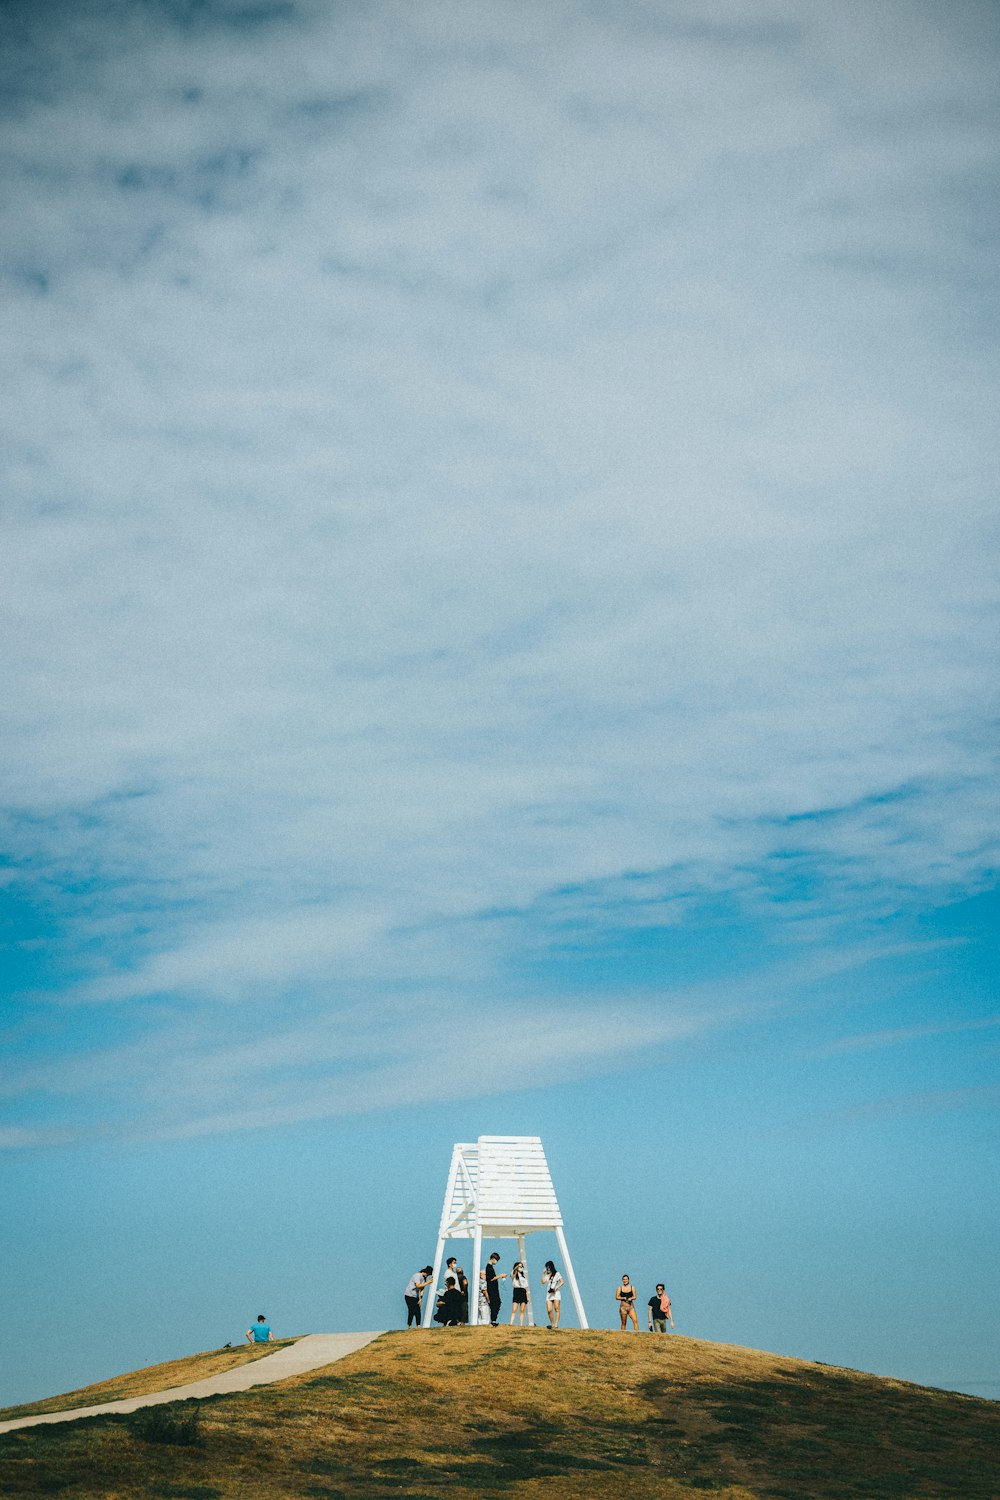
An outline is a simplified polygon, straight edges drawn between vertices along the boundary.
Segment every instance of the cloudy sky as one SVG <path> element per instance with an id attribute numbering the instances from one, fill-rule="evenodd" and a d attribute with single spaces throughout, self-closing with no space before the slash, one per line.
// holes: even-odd
<path id="1" fill-rule="evenodd" d="M 236 1279 L 203 1248 L 220 1201 L 235 1214 L 251 1189 L 295 1219 L 317 1194 L 349 1274 L 375 1263 L 395 1321 L 399 1274 L 427 1255 L 452 1140 L 492 1130 L 542 1133 L 577 1205 L 583 1281 L 600 1304 L 626 1253 L 655 1281 L 668 1258 L 693 1331 L 995 1394 L 1000 1377 L 987 1340 L 1000 1073 L 996 932 L 997 9 L 983 0 L 839 0 L 819 8 L 772 0 L 325 3 L 309 0 L 8 0 L 0 7 L 3 411 L 2 604 L 4 1069 L 0 1086 L 13 1263 L 41 1279 L 21 1327 L 37 1351 L 9 1386 L 11 1400 L 166 1355 L 137 1293 L 96 1294 L 92 1265 L 119 1238 L 141 1283 L 161 1253 L 184 1293 L 193 1242 L 208 1303 L 266 1295 L 306 1325 L 353 1326 L 351 1300 L 288 1302 L 303 1252 L 264 1235 Z M 828 1279 L 877 1286 L 861 1341 L 826 1344 Z M 55 1330 L 81 1300 L 100 1310 L 108 1369 L 68 1364 Z M 933 1356 L 914 1341 L 913 1296 L 929 1284 L 955 1299 Z M 376 1206 L 390 1160 L 413 1192 L 395 1239 Z M 754 1322 L 736 1283 L 770 1277 L 768 1318 Z M 611 1216 L 626 1161 L 634 1236 Z"/>

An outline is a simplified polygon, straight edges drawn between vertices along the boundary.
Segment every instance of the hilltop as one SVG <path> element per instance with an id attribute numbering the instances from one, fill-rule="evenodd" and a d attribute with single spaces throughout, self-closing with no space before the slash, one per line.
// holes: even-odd
<path id="1" fill-rule="evenodd" d="M 698 1500 L 707 1493 L 730 1500 L 999 1500 L 1000 1404 L 807 1362 L 681 1337 L 623 1336 L 618 1333 L 477 1328 L 391 1333 L 326 1369 L 246 1393 L 11 1433 L 0 1438 L 1 1491 L 8 1496 L 62 1495 L 81 1500 L 251 1500 L 298 1496 L 334 1500 L 474 1500 Z"/>

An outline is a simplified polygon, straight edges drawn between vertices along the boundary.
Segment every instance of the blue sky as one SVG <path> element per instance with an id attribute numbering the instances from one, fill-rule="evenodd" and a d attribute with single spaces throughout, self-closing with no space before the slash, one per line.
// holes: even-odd
<path id="1" fill-rule="evenodd" d="M 261 1305 L 286 1332 L 397 1321 L 404 1278 L 430 1255 L 452 1141 L 490 1132 L 543 1135 L 593 1323 L 609 1323 L 617 1274 L 669 1282 L 684 1331 L 996 1395 L 997 1128 L 996 433 L 997 10 L 976 0 L 794 6 L 787 0 L 526 4 L 66 3 L 3 6 L 0 178 L 5 225 L 0 343 L 12 390 L 3 411 L 2 1123 L 14 1345 L 0 1400 L 23 1399 L 234 1337 Z"/>

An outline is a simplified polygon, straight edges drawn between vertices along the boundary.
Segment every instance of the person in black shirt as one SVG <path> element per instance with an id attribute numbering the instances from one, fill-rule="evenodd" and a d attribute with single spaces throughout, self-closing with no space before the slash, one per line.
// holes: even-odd
<path id="1" fill-rule="evenodd" d="M 461 1319 L 462 1307 L 462 1297 L 453 1276 L 448 1276 L 446 1280 L 446 1287 L 444 1293 L 437 1299 L 437 1309 L 434 1315 L 434 1320 L 443 1326 L 457 1326 Z"/>
<path id="2" fill-rule="evenodd" d="M 649 1299 L 648 1308 L 648 1330 L 665 1334 L 668 1319 L 672 1329 L 674 1325 L 672 1316 L 670 1299 L 667 1295 L 663 1284 L 657 1284 L 655 1295 Z"/>
<path id="3" fill-rule="evenodd" d="M 457 1287 L 461 1297 L 461 1309 L 459 1321 L 463 1324 L 468 1323 L 469 1307 L 469 1283 L 462 1267 L 456 1265 L 454 1271 Z"/>
<path id="4" fill-rule="evenodd" d="M 495 1267 L 499 1262 L 500 1258 L 498 1253 L 494 1252 L 489 1258 L 485 1269 L 486 1285 L 486 1291 L 490 1309 L 490 1318 L 491 1326 L 497 1327 L 501 1303 L 498 1281 L 507 1278 L 507 1273 L 501 1273 L 499 1277 Z"/>

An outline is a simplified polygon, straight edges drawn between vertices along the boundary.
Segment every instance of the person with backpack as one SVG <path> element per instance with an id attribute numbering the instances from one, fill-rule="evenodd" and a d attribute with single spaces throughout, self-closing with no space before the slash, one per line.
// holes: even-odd
<path id="1" fill-rule="evenodd" d="M 561 1289 L 563 1285 L 563 1278 L 550 1259 L 546 1263 L 542 1278 L 542 1282 L 545 1289 L 548 1324 L 549 1329 L 558 1329 L 560 1320 L 561 1306 Z"/>
<path id="2" fill-rule="evenodd" d="M 670 1300 L 662 1283 L 657 1284 L 655 1294 L 649 1299 L 648 1308 L 648 1330 L 665 1334 L 668 1320 L 672 1329 L 674 1328 Z"/>

